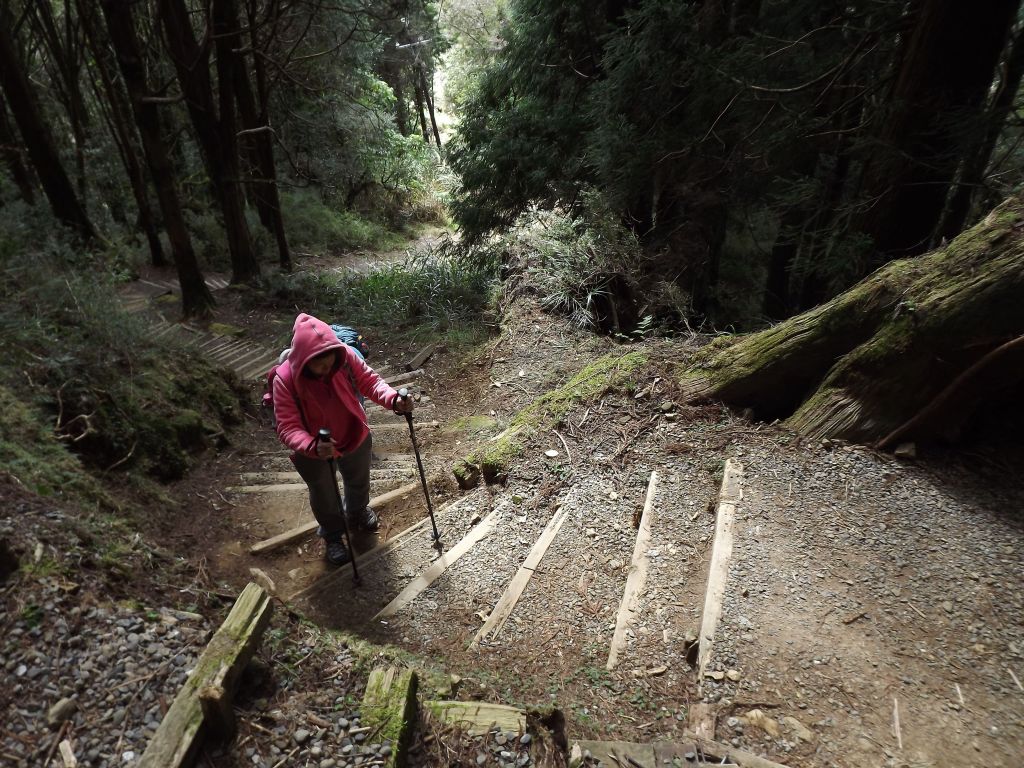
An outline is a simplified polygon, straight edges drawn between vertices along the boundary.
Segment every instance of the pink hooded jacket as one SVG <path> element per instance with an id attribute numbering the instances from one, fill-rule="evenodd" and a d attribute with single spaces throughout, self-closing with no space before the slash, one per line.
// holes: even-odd
<path id="1" fill-rule="evenodd" d="M 333 441 L 345 451 L 359 446 L 369 433 L 367 418 L 354 386 L 366 397 L 386 408 L 392 408 L 399 393 L 380 378 L 351 347 L 338 340 L 331 328 L 320 320 L 303 312 L 295 320 L 290 354 L 286 363 L 279 366 L 272 390 L 278 436 L 285 445 L 298 453 L 316 458 L 317 433 L 322 426 L 341 422 L 351 426 L 348 434 L 332 434 Z M 328 376 L 327 386 L 317 386 L 302 374 L 307 361 L 330 349 L 338 350 L 338 361 Z M 338 408 L 344 409 L 344 413 L 333 412 Z"/>

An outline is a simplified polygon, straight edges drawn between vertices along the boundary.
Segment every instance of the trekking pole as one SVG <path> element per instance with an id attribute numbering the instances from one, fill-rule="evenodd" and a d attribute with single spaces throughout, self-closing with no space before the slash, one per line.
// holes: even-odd
<path id="1" fill-rule="evenodd" d="M 432 526 L 433 533 L 432 537 L 437 547 L 441 549 L 441 538 L 436 523 L 424 470 L 421 459 L 413 423 L 412 413 L 406 412 L 405 417 L 409 428 L 411 440 L 425 497 Z M 409 396 L 408 390 L 404 387 L 399 390 L 399 396 L 404 402 Z"/>
<path id="2" fill-rule="evenodd" d="M 356 563 L 356 553 L 353 546 L 352 537 L 349 529 L 346 512 L 344 506 L 338 482 L 334 457 L 328 459 L 331 474 L 336 494 L 336 499 L 343 523 L 343 528 L 350 555 L 354 582 L 357 586 L 361 584 L 361 580 L 358 574 Z M 330 441 L 331 437 L 330 430 L 326 428 L 320 428 L 318 435 L 319 440 L 326 441 Z"/>

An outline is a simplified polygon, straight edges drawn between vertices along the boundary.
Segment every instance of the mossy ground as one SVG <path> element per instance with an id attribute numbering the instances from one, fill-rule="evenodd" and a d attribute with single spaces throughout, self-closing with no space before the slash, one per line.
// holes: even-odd
<path id="1" fill-rule="evenodd" d="M 609 355 L 595 360 L 577 372 L 563 385 L 549 391 L 537 398 L 518 413 L 504 431 L 483 448 L 465 457 L 463 462 L 480 468 L 488 482 L 499 481 L 531 435 L 555 427 L 577 403 L 592 401 L 609 390 L 628 388 L 633 375 L 647 363 L 647 357 L 642 351 L 632 351 L 619 355 Z"/>

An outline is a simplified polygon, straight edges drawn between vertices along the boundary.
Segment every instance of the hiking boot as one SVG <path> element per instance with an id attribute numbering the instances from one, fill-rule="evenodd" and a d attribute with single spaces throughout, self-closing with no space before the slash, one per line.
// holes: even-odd
<path id="1" fill-rule="evenodd" d="M 333 565 L 340 566 L 350 562 L 351 558 L 350 552 L 342 541 L 340 539 L 326 542 L 326 550 L 325 557 L 327 561 Z"/>
<path id="2" fill-rule="evenodd" d="M 371 507 L 367 506 L 362 512 L 354 513 L 350 518 L 356 530 L 373 532 L 378 530 L 379 526 L 379 518 Z"/>

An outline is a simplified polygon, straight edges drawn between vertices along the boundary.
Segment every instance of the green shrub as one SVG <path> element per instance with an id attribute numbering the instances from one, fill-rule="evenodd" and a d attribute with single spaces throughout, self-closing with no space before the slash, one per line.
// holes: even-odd
<path id="1" fill-rule="evenodd" d="M 67 487 L 78 463 L 92 470 L 137 468 L 163 481 L 180 477 L 191 461 L 190 455 L 240 416 L 239 395 L 217 370 L 172 341 L 151 339 L 147 321 L 120 308 L 112 279 L 98 264 L 88 265 L 88 254 L 59 241 L 59 235 L 47 252 L 21 250 L 18 254 L 2 239 L 4 279 L 0 288 L 0 334 L 5 339 L 6 365 L 0 372 L 0 385 L 5 406 L 0 414 L 3 426 L 0 468 L 21 479 L 34 460 L 56 472 L 57 482 L 48 481 L 50 469 L 28 472 L 28 483 L 44 492 L 48 486 Z M 78 460 L 55 460 L 65 448 L 74 453 Z"/>
<path id="2" fill-rule="evenodd" d="M 317 192 L 310 190 L 294 190 L 281 193 L 282 213 L 290 243 L 296 249 L 317 252 L 335 252 L 363 248 L 374 249 L 395 247 L 402 239 L 383 225 L 352 211 L 338 210 L 326 204 Z"/>
<path id="3" fill-rule="evenodd" d="M 268 292 L 274 302 L 287 306 L 302 305 L 305 310 L 324 318 L 338 319 L 350 324 L 388 328 L 400 333 L 431 332 L 459 336 L 466 342 L 481 338 L 483 314 L 491 303 L 495 281 L 493 272 L 485 265 L 465 261 L 457 257 L 450 246 L 441 246 L 364 274 L 356 272 L 279 275 L 269 277 Z"/>

